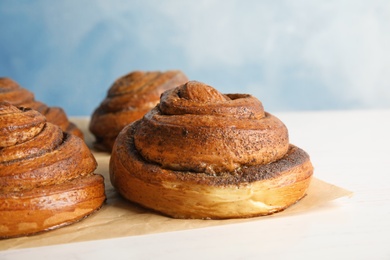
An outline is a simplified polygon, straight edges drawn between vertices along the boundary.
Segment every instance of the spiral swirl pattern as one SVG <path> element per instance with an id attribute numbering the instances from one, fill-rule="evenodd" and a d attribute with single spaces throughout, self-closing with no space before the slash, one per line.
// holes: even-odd
<path id="1" fill-rule="evenodd" d="M 0 238 L 5 238 L 32 234 L 52 229 L 78 221 L 100 208 L 105 199 L 104 181 L 102 176 L 93 173 L 96 168 L 97 164 L 95 159 L 83 140 L 76 136 L 64 132 L 56 125 L 46 122 L 46 118 L 39 112 L 29 108 L 18 108 L 6 102 L 0 102 Z"/>
<path id="2" fill-rule="evenodd" d="M 181 87 L 164 93 L 161 98 L 161 104 L 143 119 L 135 133 L 135 146 L 138 151 L 146 160 L 161 164 L 163 168 L 188 171 L 216 173 L 226 171 L 233 171 L 239 167 L 261 164 L 266 164 L 281 158 L 287 151 L 289 145 L 287 129 L 281 121 L 270 114 L 264 112 L 261 102 L 249 95 L 223 95 L 211 87 L 197 82 L 188 82 Z"/>
<path id="3" fill-rule="evenodd" d="M 142 118 L 122 130 L 117 139 L 110 161 L 110 177 L 113 184 L 124 197 L 168 215 L 181 218 L 219 218 L 242 217 L 268 214 L 282 210 L 303 197 L 311 178 L 313 170 L 309 157 L 303 150 L 289 143 L 288 131 L 285 125 L 276 117 L 265 111 L 261 102 L 253 96 L 245 94 L 222 94 L 212 87 L 196 81 L 191 81 L 163 93 L 159 104 Z"/>
<path id="4" fill-rule="evenodd" d="M 39 101 L 35 100 L 34 94 L 26 89 L 21 87 L 18 83 L 11 79 L 3 77 L 4 78 L 0 78 L 0 101 L 9 102 L 15 106 L 22 107 L 31 108 L 38 111 L 46 117 L 47 121 L 59 126 L 63 131 L 77 136 L 83 139 L 83 133 L 74 123 L 70 122 L 65 112 L 62 108 L 58 107 L 50 107 L 43 103 Z"/>
<path id="5" fill-rule="evenodd" d="M 158 103 L 160 96 L 164 91 L 175 87 L 187 81 L 187 77 L 181 71 L 174 70 L 165 72 L 153 71 L 149 72 L 139 71 L 132 72 L 116 80 L 107 92 L 107 97 L 103 100 L 98 108 L 94 112 L 92 116 L 89 128 L 96 138 L 95 146 L 99 149 L 104 151 L 111 152 L 115 140 L 120 131 L 127 125 L 143 117 L 148 112 Z"/>

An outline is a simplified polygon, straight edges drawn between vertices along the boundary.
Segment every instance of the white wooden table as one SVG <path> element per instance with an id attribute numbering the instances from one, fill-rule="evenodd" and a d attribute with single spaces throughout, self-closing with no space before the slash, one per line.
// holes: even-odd
<path id="1" fill-rule="evenodd" d="M 334 111 L 275 113 L 289 128 L 291 142 L 305 149 L 311 156 L 317 178 L 354 192 L 352 198 L 345 197 L 304 213 L 285 218 L 268 218 L 263 221 L 253 221 L 242 223 L 181 231 L 68 244 L 15 250 L 0 251 L 0 259 L 176 259 L 390 259 L 390 110 L 373 110 L 371 111 Z"/>

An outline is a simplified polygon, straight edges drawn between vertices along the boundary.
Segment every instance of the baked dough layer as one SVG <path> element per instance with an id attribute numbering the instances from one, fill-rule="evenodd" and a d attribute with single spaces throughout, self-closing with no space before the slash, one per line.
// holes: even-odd
<path id="1" fill-rule="evenodd" d="M 177 218 L 219 219 L 248 217 L 271 214 L 282 210 L 297 202 L 305 195 L 313 174 L 313 168 L 308 154 L 297 146 L 289 144 L 287 129 L 279 119 L 264 111 L 260 102 L 251 96 L 237 94 L 225 95 L 221 94 L 211 87 L 198 82 L 189 82 L 177 88 L 164 92 L 159 105 L 139 120 L 125 127 L 116 140 L 110 161 L 110 178 L 114 187 L 127 199 L 167 215 Z"/>
<path id="2" fill-rule="evenodd" d="M 0 102 L 0 238 L 6 238 L 30 235 L 53 229 L 79 221 L 99 209 L 105 200 L 104 180 L 102 176 L 94 173 L 97 163 L 91 152 L 82 139 L 74 135 L 62 132 L 59 126 L 46 122 L 46 118 L 34 109 L 18 108 L 6 102 Z"/>
<path id="3" fill-rule="evenodd" d="M 70 122 L 65 112 L 62 108 L 58 107 L 50 107 L 42 102 L 35 100 L 34 94 L 28 90 L 22 87 L 15 81 L 9 78 L 1 77 L 0 80 L 0 102 L 8 102 L 15 106 L 20 107 L 31 108 L 39 112 L 46 117 L 47 121 L 52 123 L 60 127 L 63 131 L 77 136 L 81 138 L 84 138 L 82 131 L 72 122 Z"/>
<path id="4" fill-rule="evenodd" d="M 152 71 L 134 71 L 119 78 L 114 82 L 107 92 L 107 96 L 93 112 L 89 126 L 89 128 L 96 138 L 95 147 L 101 151 L 111 152 L 115 140 L 120 131 L 127 125 L 141 118 L 154 107 L 159 102 L 161 93 L 184 83 L 189 79 L 179 70 L 164 71 L 166 72 Z"/>

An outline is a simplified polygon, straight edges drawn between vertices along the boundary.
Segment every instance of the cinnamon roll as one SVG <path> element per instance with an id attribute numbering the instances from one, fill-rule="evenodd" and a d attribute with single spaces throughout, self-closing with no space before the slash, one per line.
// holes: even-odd
<path id="1" fill-rule="evenodd" d="M 289 142 L 288 131 L 285 125 L 276 117 L 264 111 L 262 103 L 253 96 L 246 94 L 223 94 L 210 86 L 199 82 L 191 81 L 163 93 L 159 104 L 141 119 L 125 127 L 117 137 L 110 159 L 110 179 L 113 185 L 124 198 L 174 218 L 220 219 L 250 217 L 270 214 L 284 210 L 304 197 L 313 175 L 313 168 L 308 153 Z"/>
<path id="2" fill-rule="evenodd" d="M 74 135 L 64 132 L 57 126 L 46 121 L 46 117 L 31 108 L 18 108 L 7 102 L 0 102 L 0 238 L 5 238 L 29 235 L 53 229 L 79 221 L 99 209 L 105 200 L 104 181 L 102 176 L 94 173 L 97 165 L 96 160 L 82 139 Z"/>
<path id="3" fill-rule="evenodd" d="M 115 140 L 120 131 L 127 125 L 140 118 L 149 111 L 159 102 L 160 96 L 164 91 L 175 87 L 188 81 L 187 77 L 180 71 L 175 70 L 163 72 L 155 71 L 148 72 L 140 71 L 135 71 L 117 79 L 109 89 L 106 97 L 101 103 L 99 107 L 95 109 L 91 118 L 89 128 L 91 132 L 96 137 L 95 147 L 103 151 L 111 152 Z"/>
<path id="4" fill-rule="evenodd" d="M 18 83 L 9 78 L 3 77 L 0 80 L 0 101 L 9 102 L 15 106 L 22 107 L 31 108 L 38 111 L 46 117 L 48 121 L 54 124 L 59 126 L 65 132 L 76 135 L 81 138 L 83 138 L 83 133 L 74 123 L 70 122 L 65 112 L 62 108 L 58 107 L 50 107 L 43 103 L 39 101 L 35 100 L 34 94 L 26 89 L 21 87 Z"/>

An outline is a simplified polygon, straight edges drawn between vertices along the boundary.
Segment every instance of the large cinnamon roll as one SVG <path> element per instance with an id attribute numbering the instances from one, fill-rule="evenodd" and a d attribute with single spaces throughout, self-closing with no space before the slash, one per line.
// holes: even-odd
<path id="1" fill-rule="evenodd" d="M 31 108 L 38 111 L 46 117 L 48 121 L 54 124 L 59 126 L 65 132 L 79 136 L 81 138 L 83 138 L 83 133 L 74 123 L 70 122 L 65 112 L 62 108 L 58 107 L 50 107 L 43 103 L 39 101 L 35 100 L 34 94 L 26 89 L 21 87 L 18 83 L 9 78 L 3 77 L 0 80 L 0 101 L 9 102 L 15 106 L 22 107 Z"/>
<path id="2" fill-rule="evenodd" d="M 105 199 L 104 182 L 102 175 L 94 174 L 97 164 L 95 159 L 83 140 L 76 136 L 62 131 L 59 126 L 46 122 L 46 118 L 37 111 L 27 108 L 18 108 L 7 102 L 0 102 L 0 238 L 5 238 L 29 235 L 56 228 L 76 222 L 89 215 L 101 207 Z"/>
<path id="3" fill-rule="evenodd" d="M 304 197 L 313 173 L 313 168 L 307 153 L 301 149 L 289 143 L 287 127 L 277 118 L 264 110 L 261 102 L 253 96 L 244 94 L 222 94 L 212 87 L 198 82 L 190 81 L 176 88 L 163 93 L 159 104 L 141 119 L 125 127 L 118 136 L 111 155 L 110 164 L 110 178 L 113 185 L 123 196 L 129 200 L 176 218 L 222 219 L 248 217 L 271 214 L 283 210 Z"/>
<path id="4" fill-rule="evenodd" d="M 148 72 L 140 71 L 135 71 L 117 79 L 109 89 L 106 97 L 101 103 L 99 107 L 95 109 L 91 118 L 89 128 L 96 138 L 95 147 L 104 151 L 111 152 L 115 140 L 120 131 L 127 125 L 141 118 L 156 105 L 159 101 L 161 93 L 184 83 L 188 81 L 187 77 L 180 71 L 176 70 L 163 72 L 155 71 Z"/>

